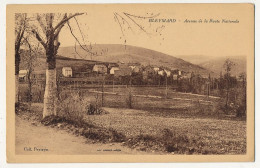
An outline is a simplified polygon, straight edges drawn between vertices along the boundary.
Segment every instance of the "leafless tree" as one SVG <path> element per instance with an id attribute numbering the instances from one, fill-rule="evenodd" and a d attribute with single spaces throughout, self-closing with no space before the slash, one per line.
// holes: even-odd
<path id="1" fill-rule="evenodd" d="M 19 74 L 20 56 L 20 49 L 23 42 L 22 40 L 26 30 L 27 26 L 27 16 L 26 14 L 22 14 L 18 13 L 16 14 L 15 15 L 15 82 L 16 86 L 15 91 L 15 101 L 16 105 L 18 105 L 19 91 Z"/>
<path id="2" fill-rule="evenodd" d="M 23 60 L 25 64 L 25 66 L 27 70 L 28 94 L 28 101 L 31 102 L 32 100 L 32 88 L 36 81 L 36 79 L 32 77 L 32 75 L 36 66 L 40 66 L 40 62 L 38 61 L 38 57 L 42 54 L 41 51 L 40 44 L 38 43 L 35 44 L 35 43 L 30 42 L 30 34 L 23 38 L 25 42 L 26 50 L 23 57 Z"/>
<path id="3" fill-rule="evenodd" d="M 62 14 L 47 13 L 45 14 L 37 14 L 36 16 L 36 20 L 39 24 L 44 37 L 41 36 L 40 31 L 39 29 L 32 29 L 32 32 L 43 47 L 45 51 L 47 67 L 46 74 L 46 83 L 44 96 L 44 100 L 43 119 L 47 116 L 55 115 L 57 114 L 56 110 L 57 106 L 57 95 L 56 72 L 56 57 L 58 49 L 60 45 L 60 43 L 58 39 L 59 35 L 60 32 L 66 23 L 69 24 L 69 20 L 76 17 L 77 16 L 82 15 L 85 13 L 81 13 L 67 14 L 68 13 Z M 62 16 L 60 20 L 58 21 L 56 25 L 54 25 L 54 21 L 58 16 Z"/>
<path id="4" fill-rule="evenodd" d="M 119 24 L 121 31 L 122 35 L 125 36 L 125 32 L 126 30 L 130 30 L 133 33 L 135 33 L 135 27 L 137 28 L 146 34 L 146 35 L 150 36 L 155 32 L 152 32 L 148 31 L 148 28 L 144 26 L 143 21 L 149 19 L 155 18 L 160 15 L 160 13 L 156 14 L 150 14 L 149 16 L 145 16 L 135 15 L 125 12 L 120 13 L 116 12 L 114 12 L 114 17 L 115 21 Z M 158 28 L 157 26 L 156 31 L 157 33 Z M 150 24 L 149 27 L 151 26 Z"/>

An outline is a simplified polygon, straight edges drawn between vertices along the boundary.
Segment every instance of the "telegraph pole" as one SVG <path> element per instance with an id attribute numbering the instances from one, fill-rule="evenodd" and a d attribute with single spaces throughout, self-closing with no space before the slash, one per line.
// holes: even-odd
<path id="1" fill-rule="evenodd" d="M 113 77 L 113 94 L 114 92 L 114 75 Z"/>
<path id="2" fill-rule="evenodd" d="M 168 83 L 167 78 L 167 73 L 166 76 L 166 99 L 167 97 L 167 84 L 168 86 L 167 81 Z"/>
<path id="3" fill-rule="evenodd" d="M 103 77 L 102 84 L 102 102 L 101 103 L 103 104 L 101 104 L 103 108 L 104 104 L 104 79 Z"/>

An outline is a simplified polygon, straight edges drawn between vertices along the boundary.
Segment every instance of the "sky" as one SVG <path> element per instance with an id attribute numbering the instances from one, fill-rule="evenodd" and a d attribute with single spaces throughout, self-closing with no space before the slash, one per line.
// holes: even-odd
<path id="1" fill-rule="evenodd" d="M 203 55 L 215 57 L 222 56 L 246 56 L 250 54 L 253 44 L 253 8 L 249 5 L 229 4 L 223 5 L 210 4 L 204 5 L 174 4 L 168 5 L 153 4 L 155 5 L 84 5 L 68 8 L 68 5 L 62 9 L 57 9 L 57 12 L 62 11 L 75 12 L 84 12 L 85 14 L 77 17 L 78 26 L 75 19 L 70 20 L 70 24 L 74 34 L 82 44 L 125 44 L 147 48 L 165 53 L 174 56 L 189 55 L 194 56 L 199 55 Z M 154 19 L 172 19 L 177 21 L 167 23 L 149 22 L 149 19 L 141 19 L 132 17 L 139 25 L 144 27 L 145 32 L 141 30 L 134 22 L 125 16 L 126 19 L 133 31 L 127 28 L 127 23 L 123 24 L 119 17 L 123 32 L 120 30 L 120 25 L 114 17 L 114 13 L 124 16 L 123 12 L 139 16 L 150 16 L 160 14 Z M 59 37 L 61 47 L 74 46 L 76 41 L 71 34 L 67 24 L 62 30 Z M 222 23 L 222 19 L 235 21 L 239 23 Z M 196 23 L 189 23 L 195 19 Z M 200 18 L 202 22 L 199 23 Z"/>

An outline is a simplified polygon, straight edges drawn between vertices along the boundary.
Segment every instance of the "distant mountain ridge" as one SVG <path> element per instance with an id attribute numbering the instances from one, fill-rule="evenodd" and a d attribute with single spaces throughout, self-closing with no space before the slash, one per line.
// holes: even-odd
<path id="1" fill-rule="evenodd" d="M 202 67 L 183 60 L 183 59 L 179 58 L 166 54 L 156 51 L 144 48 L 127 45 L 117 44 L 96 44 L 91 46 L 87 46 L 88 49 L 91 49 L 91 52 L 95 53 L 98 56 L 92 56 L 92 61 L 111 62 L 137 63 L 144 65 L 149 65 L 167 67 L 171 69 L 177 69 L 182 70 L 186 72 L 193 72 L 198 73 L 202 75 L 208 75 L 210 72 L 214 77 L 214 72 Z M 59 47 L 58 55 L 70 58 L 79 59 L 91 60 L 91 55 L 84 50 L 79 46 L 76 47 Z"/>
<path id="2" fill-rule="evenodd" d="M 198 65 L 207 69 L 211 71 L 213 71 L 219 75 L 221 71 L 222 72 L 224 73 L 224 64 L 226 59 L 228 59 L 234 63 L 234 65 L 231 69 L 231 74 L 237 76 L 241 74 L 242 73 L 246 73 L 246 64 L 247 64 L 246 60 L 246 56 L 230 56 L 214 57 L 198 55 L 195 55 L 191 56 L 181 56 L 184 60 L 188 61 L 194 64 L 198 64 Z"/>

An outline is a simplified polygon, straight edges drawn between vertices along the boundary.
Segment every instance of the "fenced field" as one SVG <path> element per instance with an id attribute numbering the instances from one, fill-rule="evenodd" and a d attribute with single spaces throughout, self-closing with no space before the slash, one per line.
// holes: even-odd
<path id="1" fill-rule="evenodd" d="M 137 109 L 142 110 L 146 110 L 157 115 L 173 117 L 179 116 L 184 117 L 204 116 L 209 117 L 220 117 L 217 111 L 218 105 L 220 98 L 218 97 L 203 95 L 193 94 L 189 93 L 177 92 L 174 87 L 156 86 L 141 86 L 119 85 L 105 85 L 101 83 L 95 84 L 90 84 L 78 85 L 74 83 L 69 84 L 58 85 L 58 96 L 60 100 L 64 99 L 64 96 L 76 93 L 85 98 L 91 103 L 99 107 L 122 108 Z M 44 90 L 45 85 L 42 82 L 32 86 L 32 102 L 41 103 L 43 102 Z M 28 84 L 24 83 L 20 85 L 20 101 L 27 101 L 28 97 Z"/>
<path id="2" fill-rule="evenodd" d="M 106 85 L 100 84 L 79 86 L 72 84 L 63 85 L 58 87 L 59 92 L 58 111 L 58 116 L 68 116 L 74 120 L 78 120 L 109 130 L 114 130 L 125 136 L 127 140 L 125 144 L 135 148 L 140 148 L 140 150 L 171 151 L 178 150 L 178 153 L 218 154 L 244 154 L 246 151 L 246 122 L 242 120 L 231 119 L 224 114 L 219 112 L 218 105 L 221 98 L 211 96 L 186 93 L 176 92 L 174 88 L 161 86 L 138 86 L 116 85 Z M 41 116 L 44 90 L 44 84 L 33 85 L 32 92 L 32 111 L 37 111 Z M 26 102 L 28 91 L 28 84 L 20 84 L 20 100 Z M 89 115 L 88 110 L 90 103 L 95 107 L 103 109 L 105 113 L 98 115 Z M 172 146 L 173 140 L 177 145 L 176 149 L 167 149 L 168 143 Z M 172 139 L 175 136 L 176 140 Z M 175 135 L 168 135 L 169 133 Z"/>

